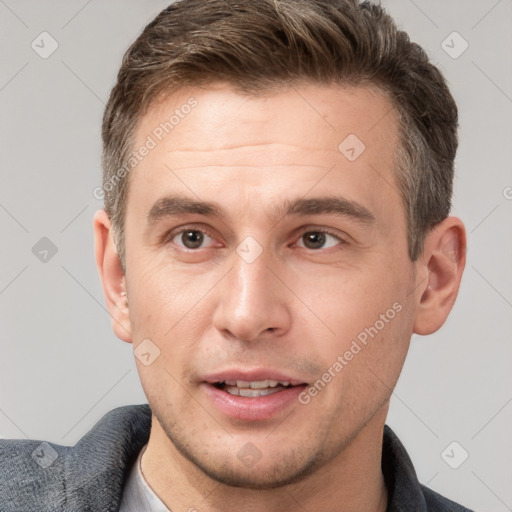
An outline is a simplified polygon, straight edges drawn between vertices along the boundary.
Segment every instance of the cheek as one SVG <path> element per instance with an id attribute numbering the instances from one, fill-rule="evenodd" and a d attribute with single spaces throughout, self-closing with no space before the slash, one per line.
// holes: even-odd
<path id="1" fill-rule="evenodd" d="M 132 275 L 127 276 L 129 296 L 130 315 L 134 331 L 149 329 L 159 337 L 166 336 L 179 325 L 183 319 L 188 321 L 196 315 L 188 315 L 198 306 L 208 290 L 206 281 L 198 277 L 192 277 L 168 266 L 164 267 L 142 266 L 133 268 L 133 274 L 137 278 L 131 279 Z"/>
<path id="2" fill-rule="evenodd" d="M 382 331 L 380 316 L 384 314 L 386 320 L 392 321 L 396 313 L 392 306 L 403 294 L 396 290 L 386 277 L 381 278 L 369 272 L 359 272 L 357 276 L 343 276 L 339 279 L 331 279 L 328 285 L 323 288 L 322 293 L 317 295 L 313 303 L 312 309 L 322 318 L 333 333 L 335 337 L 345 342 L 349 339 L 355 338 L 361 333 L 378 323 L 377 328 Z M 364 333 L 360 336 L 364 338 Z"/>
<path id="3" fill-rule="evenodd" d="M 414 320 L 414 306 L 411 302 L 406 279 L 394 281 L 382 279 L 377 289 L 374 285 L 346 287 L 335 293 L 334 289 L 324 295 L 322 303 L 330 315 L 325 315 L 326 323 L 334 333 L 323 347 L 322 359 L 326 362 L 326 368 L 340 376 L 335 387 L 346 396 L 361 396 L 366 394 L 389 394 L 400 373 L 410 342 Z"/>
<path id="4" fill-rule="evenodd" d="M 365 324 L 351 340 L 350 346 L 344 355 L 352 358 L 348 373 L 354 373 L 354 379 L 366 388 L 370 386 L 369 392 L 390 394 L 398 378 L 408 350 L 412 333 L 413 320 L 412 307 L 404 302 L 395 301 L 393 304 L 376 311 L 373 320 L 367 320 Z"/>
<path id="5" fill-rule="evenodd" d="M 335 374 L 331 384 L 327 384 L 324 409 L 333 411 L 332 416 L 346 419 L 348 417 L 363 419 L 372 417 L 378 409 L 388 402 L 400 374 L 408 349 L 411 332 L 411 314 L 404 308 L 385 324 L 375 322 L 361 330 L 358 335 L 348 338 L 339 344 L 337 353 L 331 353 L 330 372 Z"/>
<path id="6" fill-rule="evenodd" d="M 156 399 L 165 387 L 167 397 L 181 392 L 174 379 L 185 382 L 193 364 L 201 350 L 201 344 L 212 317 L 212 303 L 208 299 L 208 282 L 204 283 L 203 279 L 192 279 L 188 276 L 165 269 L 150 270 L 147 266 L 145 272 L 141 272 L 138 279 L 131 289 L 133 299 L 130 304 L 130 316 L 135 344 L 145 339 L 151 340 L 157 347 L 158 357 L 150 367 L 146 367 L 137 361 L 138 370 L 143 387 L 147 395 L 154 394 Z"/>

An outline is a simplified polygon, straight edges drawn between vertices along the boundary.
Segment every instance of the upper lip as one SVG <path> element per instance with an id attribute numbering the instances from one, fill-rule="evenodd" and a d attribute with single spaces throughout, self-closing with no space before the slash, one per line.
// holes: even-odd
<path id="1" fill-rule="evenodd" d="M 261 368 L 257 369 L 252 369 L 243 371 L 239 369 L 229 369 L 210 374 L 204 377 L 204 381 L 211 384 L 228 381 L 242 381 L 253 382 L 258 381 L 273 380 L 281 382 L 289 382 L 289 384 L 293 386 L 305 384 L 307 383 L 303 380 L 297 379 L 290 375 L 279 371 Z"/>

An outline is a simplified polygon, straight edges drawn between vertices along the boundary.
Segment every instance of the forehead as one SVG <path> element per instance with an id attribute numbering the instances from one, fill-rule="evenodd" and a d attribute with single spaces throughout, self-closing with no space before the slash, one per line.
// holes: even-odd
<path id="1" fill-rule="evenodd" d="M 268 196 L 285 177 L 292 178 L 296 194 L 306 193 L 329 169 L 335 168 L 323 182 L 324 187 L 339 185 L 341 179 L 349 188 L 359 181 L 359 188 L 367 188 L 370 182 L 382 189 L 386 181 L 393 190 L 377 194 L 374 199 L 382 202 L 383 197 L 396 194 L 398 190 L 394 173 L 394 156 L 399 143 L 396 111 L 382 91 L 368 87 L 338 87 L 307 84 L 292 86 L 267 94 L 249 96 L 235 91 L 227 85 L 218 83 L 205 89 L 188 88 L 177 91 L 154 102 L 137 127 L 134 146 L 135 153 L 145 146 L 150 146 L 131 173 L 129 195 L 145 193 L 147 210 L 166 186 L 187 188 L 186 183 L 198 185 L 192 192 L 200 197 L 201 183 L 210 190 L 219 193 L 228 185 L 238 184 Z M 289 179 L 283 190 L 292 183 Z"/>
<path id="2" fill-rule="evenodd" d="M 355 134 L 371 144 L 384 137 L 388 143 L 395 142 L 398 136 L 396 112 L 383 91 L 375 86 L 332 86 L 313 84 L 297 84 L 257 95 L 246 95 L 234 90 L 229 84 L 215 83 L 205 88 L 185 88 L 160 97 L 152 103 L 147 112 L 138 123 L 135 135 L 135 146 L 141 146 L 147 136 L 151 136 L 159 146 L 165 140 L 166 149 L 194 150 L 217 149 L 252 144 L 256 139 L 268 143 L 294 143 L 300 139 L 308 138 L 310 149 L 337 148 L 347 134 Z M 197 135 L 202 134 L 202 138 L 194 137 L 192 131 Z"/>

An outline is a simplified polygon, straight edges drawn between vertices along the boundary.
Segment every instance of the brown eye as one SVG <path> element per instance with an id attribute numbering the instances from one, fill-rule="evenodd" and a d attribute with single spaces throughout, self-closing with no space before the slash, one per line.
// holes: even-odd
<path id="1" fill-rule="evenodd" d="M 312 249 L 316 249 L 321 248 L 325 244 L 326 238 L 325 233 L 317 232 L 311 232 L 303 235 L 304 244 L 307 248 Z"/>
<path id="2" fill-rule="evenodd" d="M 315 250 L 319 249 L 332 247 L 339 244 L 344 242 L 336 236 L 326 232 L 320 231 L 310 231 L 303 234 L 300 239 L 302 242 L 302 246 L 308 249 Z"/>
<path id="3" fill-rule="evenodd" d="M 200 247 L 203 241 L 204 237 L 203 233 L 196 231 L 187 231 L 181 234 L 181 240 L 184 246 L 190 249 L 194 249 Z"/>
<path id="4" fill-rule="evenodd" d="M 172 241 L 177 245 L 186 249 L 190 249 L 190 250 L 202 248 L 204 243 L 209 241 L 213 241 L 212 237 L 202 231 L 195 229 L 187 229 L 180 232 L 173 236 Z"/>

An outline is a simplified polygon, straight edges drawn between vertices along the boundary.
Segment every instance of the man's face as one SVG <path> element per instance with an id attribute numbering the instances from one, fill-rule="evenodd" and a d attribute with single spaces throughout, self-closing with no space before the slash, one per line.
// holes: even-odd
<path id="1" fill-rule="evenodd" d="M 137 361 L 141 381 L 164 440 L 169 454 L 176 450 L 216 480 L 243 486 L 269 487 L 297 479 L 334 462 L 353 439 L 373 424 L 383 425 L 390 395 L 405 358 L 413 328 L 415 304 L 416 271 L 408 256 L 405 213 L 393 169 L 398 140 L 395 112 L 383 94 L 364 88 L 338 88 L 312 85 L 291 88 L 260 98 L 243 96 L 226 87 L 183 90 L 155 104 L 138 126 L 134 150 L 146 145 L 153 146 L 132 173 L 126 213 L 126 277 L 131 335 L 135 349 L 143 341 L 159 348 L 160 356 L 147 366 Z M 179 114 L 168 134 L 161 127 L 178 108 Z"/>

